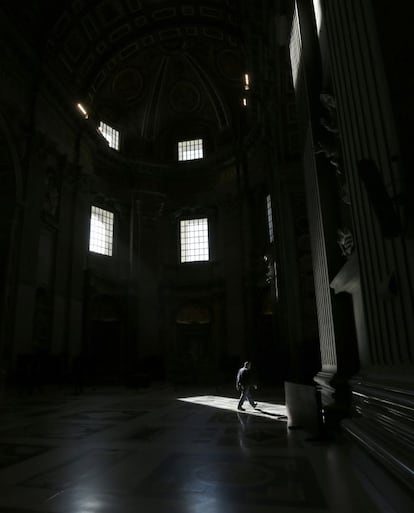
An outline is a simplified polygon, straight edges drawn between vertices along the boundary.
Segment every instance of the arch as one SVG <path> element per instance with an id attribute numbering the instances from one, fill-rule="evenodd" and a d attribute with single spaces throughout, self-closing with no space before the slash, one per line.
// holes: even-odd
<path id="1" fill-rule="evenodd" d="M 10 131 L 9 125 L 4 117 L 0 112 L 0 143 L 1 165 L 1 175 L 10 173 L 13 178 L 12 182 L 14 185 L 14 197 L 17 203 L 21 203 L 23 200 L 23 185 L 22 172 L 15 141 Z M 4 186 L 2 184 L 2 190 L 1 194 L 3 195 Z M 6 154 L 6 163 L 3 159 Z"/>
<path id="2" fill-rule="evenodd" d="M 17 254 L 18 245 L 17 241 L 20 212 L 19 208 L 23 201 L 23 184 L 21 168 L 17 148 L 6 119 L 0 113 L 0 181 L 1 185 L 0 192 L 1 224 L 0 231 L 0 289 L 1 293 L 0 298 L 0 358 L 6 367 L 11 357 L 11 351 L 13 324 L 13 309 L 16 286 L 18 258 Z"/>

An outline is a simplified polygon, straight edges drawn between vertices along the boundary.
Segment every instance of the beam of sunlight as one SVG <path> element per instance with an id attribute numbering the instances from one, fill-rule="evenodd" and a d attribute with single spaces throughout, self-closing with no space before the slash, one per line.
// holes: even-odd
<path id="1" fill-rule="evenodd" d="M 210 395 L 205 395 L 203 396 L 197 396 L 176 398 L 177 400 L 214 408 L 223 409 L 231 411 L 235 411 L 240 414 L 245 414 L 270 417 L 280 421 L 286 421 L 287 417 L 286 406 L 283 404 L 278 404 L 267 402 L 258 402 L 255 409 L 249 405 L 247 401 L 244 406 L 246 411 L 240 411 L 237 409 L 238 399 L 229 397 Z"/>

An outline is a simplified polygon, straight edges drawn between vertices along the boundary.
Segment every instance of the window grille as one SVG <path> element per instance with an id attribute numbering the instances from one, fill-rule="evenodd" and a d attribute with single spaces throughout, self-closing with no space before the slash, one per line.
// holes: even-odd
<path id="1" fill-rule="evenodd" d="M 115 149 L 115 150 L 119 150 L 119 131 L 118 131 L 105 123 L 101 121 L 98 128 L 99 131 L 102 135 L 107 141 L 109 145 L 109 147 Z"/>
<path id="2" fill-rule="evenodd" d="M 199 159 L 203 158 L 203 139 L 195 139 L 197 140 L 183 141 L 178 142 L 178 160 L 183 161 Z"/>
<path id="3" fill-rule="evenodd" d="M 180 235 L 181 257 L 181 263 L 200 261 L 209 261 L 209 248 L 208 225 L 208 218 L 200 218 L 198 219 L 189 219 L 180 221 Z"/>
<path id="4" fill-rule="evenodd" d="M 112 256 L 113 250 L 113 237 L 114 217 L 113 213 L 92 205 L 91 209 L 90 228 L 89 251 L 103 255 Z"/>

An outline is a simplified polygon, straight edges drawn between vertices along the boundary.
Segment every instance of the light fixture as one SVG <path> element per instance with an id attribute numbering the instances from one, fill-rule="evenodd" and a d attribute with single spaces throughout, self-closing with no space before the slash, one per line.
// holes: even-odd
<path id="1" fill-rule="evenodd" d="M 242 102 L 243 106 L 246 107 L 247 107 L 247 98 L 245 97 L 243 97 Z"/>
<path id="2" fill-rule="evenodd" d="M 250 90 L 250 82 L 249 75 L 250 74 L 246 73 L 244 75 L 244 88 L 246 91 Z"/>
<path id="3" fill-rule="evenodd" d="M 83 115 L 85 119 L 88 119 L 88 113 L 81 103 L 77 103 L 77 107 L 78 109 Z"/>

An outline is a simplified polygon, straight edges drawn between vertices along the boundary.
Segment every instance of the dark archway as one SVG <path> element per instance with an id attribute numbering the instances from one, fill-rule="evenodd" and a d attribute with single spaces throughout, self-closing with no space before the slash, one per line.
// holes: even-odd
<path id="1" fill-rule="evenodd" d="M 20 206 L 22 202 L 22 182 L 20 164 L 14 142 L 5 119 L 0 115 L 0 217 L 1 221 L 0 228 L 0 363 L 0 371 L 6 374 L 9 369 L 12 356 L 13 325 L 18 257 L 20 214 Z"/>

